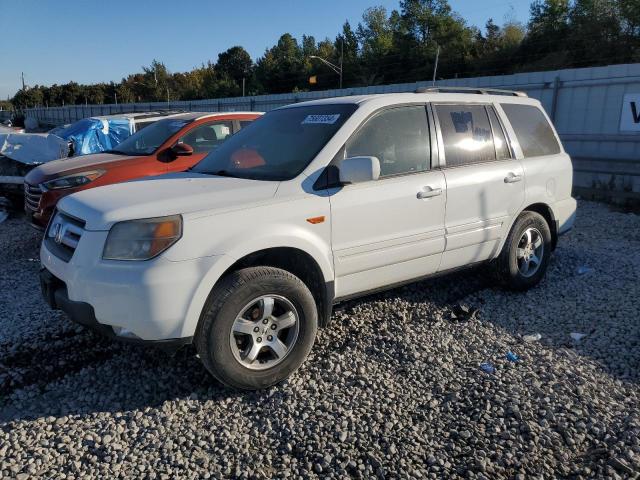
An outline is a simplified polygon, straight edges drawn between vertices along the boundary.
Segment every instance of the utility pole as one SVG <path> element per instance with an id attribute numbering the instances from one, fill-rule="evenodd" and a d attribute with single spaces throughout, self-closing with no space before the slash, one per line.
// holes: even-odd
<path id="1" fill-rule="evenodd" d="M 245 80 L 246 80 L 244 76 L 242 79 L 242 95 L 244 98 L 245 94 Z"/>
<path id="2" fill-rule="evenodd" d="M 169 88 L 167 84 L 166 88 L 167 96 L 167 104 L 168 106 L 170 102 L 169 95 Z"/>
<path id="3" fill-rule="evenodd" d="M 24 90 L 26 89 L 24 77 L 24 73 L 22 72 L 21 72 L 22 88 Z"/>
<path id="4" fill-rule="evenodd" d="M 342 37 L 341 40 L 341 46 L 339 72 L 340 70 L 340 89 L 344 88 L 343 87 L 343 53 L 344 41 L 344 37 Z"/>
<path id="5" fill-rule="evenodd" d="M 432 86 L 435 86 L 437 70 L 438 66 L 439 57 L 440 49 L 439 45 L 437 45 L 436 57 L 434 67 L 432 83 Z"/>
<path id="6" fill-rule="evenodd" d="M 117 91 L 114 91 L 114 98 L 116 106 L 118 104 L 117 95 Z"/>

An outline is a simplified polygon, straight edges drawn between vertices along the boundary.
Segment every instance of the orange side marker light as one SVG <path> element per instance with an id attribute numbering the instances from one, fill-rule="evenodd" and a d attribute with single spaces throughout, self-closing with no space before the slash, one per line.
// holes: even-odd
<path id="1" fill-rule="evenodd" d="M 325 220 L 325 216 L 317 216 L 319 217 L 315 217 L 307 218 L 306 221 L 312 224 L 316 224 L 323 223 Z"/>

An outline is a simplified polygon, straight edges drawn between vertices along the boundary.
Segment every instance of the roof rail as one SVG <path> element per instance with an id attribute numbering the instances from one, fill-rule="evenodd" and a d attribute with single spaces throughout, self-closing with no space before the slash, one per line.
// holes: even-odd
<path id="1" fill-rule="evenodd" d="M 415 90 L 415 93 L 462 93 L 473 94 L 496 95 L 501 95 L 523 97 L 529 97 L 525 92 L 508 90 L 479 87 L 476 88 L 472 87 L 422 87 Z"/>

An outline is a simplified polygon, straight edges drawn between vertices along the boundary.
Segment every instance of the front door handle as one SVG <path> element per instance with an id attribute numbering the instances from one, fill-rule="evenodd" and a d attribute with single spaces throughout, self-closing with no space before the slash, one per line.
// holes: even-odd
<path id="1" fill-rule="evenodd" d="M 507 176 L 504 178 L 504 182 L 507 183 L 516 183 L 521 181 L 523 177 L 512 172 L 509 172 Z"/>
<path id="2" fill-rule="evenodd" d="M 417 193 L 417 198 L 420 199 L 425 199 L 441 195 L 442 193 L 442 188 L 433 188 L 429 186 L 425 186 L 422 190 Z"/>

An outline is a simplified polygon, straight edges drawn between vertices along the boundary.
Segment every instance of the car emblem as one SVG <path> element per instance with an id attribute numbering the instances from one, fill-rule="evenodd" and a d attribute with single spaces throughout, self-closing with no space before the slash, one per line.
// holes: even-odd
<path id="1" fill-rule="evenodd" d="M 55 223 L 52 228 L 51 236 L 54 238 L 55 243 L 60 244 L 62 243 L 62 239 L 63 233 L 62 225 L 59 223 Z"/>

